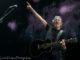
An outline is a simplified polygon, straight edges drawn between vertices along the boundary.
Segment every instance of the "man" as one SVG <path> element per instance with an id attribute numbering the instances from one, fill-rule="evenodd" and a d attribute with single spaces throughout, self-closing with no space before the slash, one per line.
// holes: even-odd
<path id="1" fill-rule="evenodd" d="M 55 41 L 60 40 L 60 43 L 58 47 L 58 45 L 52 46 L 52 52 L 49 54 L 45 54 L 37 59 L 40 60 L 38 59 L 45 60 L 64 60 L 62 58 L 62 54 L 61 50 L 65 50 L 66 49 L 65 38 L 63 31 L 60 37 L 56 37 L 61 34 L 58 33 L 61 31 L 62 23 L 62 18 L 59 16 L 55 16 L 53 20 L 52 19 L 52 23 L 53 24 L 49 25 L 46 20 L 41 17 L 32 7 L 27 1 L 27 9 L 29 9 L 37 19 L 39 21 L 43 24 L 46 29 L 47 31 L 48 29 L 47 35 L 45 39 L 48 39 L 55 42 Z M 50 29 L 51 29 L 51 30 L 50 31 Z"/>

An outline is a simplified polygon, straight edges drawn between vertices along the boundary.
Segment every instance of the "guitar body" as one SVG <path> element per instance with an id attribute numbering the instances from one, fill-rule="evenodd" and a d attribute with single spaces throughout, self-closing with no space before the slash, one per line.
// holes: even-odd
<path id="1" fill-rule="evenodd" d="M 39 56 L 45 52 L 49 52 L 51 49 L 51 47 L 46 48 L 42 47 L 42 49 L 40 45 L 47 43 L 48 43 L 52 42 L 49 40 L 43 41 L 45 40 L 36 40 L 32 42 L 30 47 L 30 51 L 29 49 L 31 57 L 35 57 Z"/>
<path id="2" fill-rule="evenodd" d="M 31 57 L 37 57 L 41 55 L 45 52 L 49 53 L 50 51 L 51 53 L 52 47 L 52 46 L 56 46 L 55 45 L 60 43 L 60 41 L 52 42 L 50 41 L 52 40 L 35 40 L 31 42 L 30 51 L 29 49 Z M 73 43 L 78 42 L 77 38 L 72 38 L 64 41 L 67 43 Z"/>

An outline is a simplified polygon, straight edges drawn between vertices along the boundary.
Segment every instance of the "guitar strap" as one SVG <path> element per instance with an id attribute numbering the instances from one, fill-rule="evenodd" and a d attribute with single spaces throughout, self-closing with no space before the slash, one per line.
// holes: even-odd
<path id="1" fill-rule="evenodd" d="M 51 25 L 47 33 L 45 40 L 48 39 L 52 40 L 52 34 L 51 36 L 52 30 L 52 28 Z M 63 32 L 63 30 L 60 30 L 58 34 L 57 33 L 56 41 L 58 41 Z"/>
<path id="2" fill-rule="evenodd" d="M 60 30 L 57 36 L 56 41 L 58 41 L 63 32 L 63 30 Z"/>
<path id="3" fill-rule="evenodd" d="M 49 26 L 50 28 L 49 29 L 46 35 L 46 36 L 45 40 L 50 39 L 48 40 L 52 40 L 52 33 L 51 35 L 52 31 L 52 28 L 50 24 Z"/>

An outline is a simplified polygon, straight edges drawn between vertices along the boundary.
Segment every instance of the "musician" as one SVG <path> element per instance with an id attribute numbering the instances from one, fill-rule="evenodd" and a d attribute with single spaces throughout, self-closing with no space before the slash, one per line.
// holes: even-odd
<path id="1" fill-rule="evenodd" d="M 53 18 L 52 23 L 51 25 L 47 23 L 47 21 L 41 17 L 32 7 L 27 1 L 27 9 L 29 9 L 37 19 L 38 21 L 40 21 L 44 26 L 49 33 L 49 34 L 48 33 L 46 35 L 48 35 L 48 36 L 46 36 L 46 39 L 49 39 L 50 38 L 51 41 L 56 41 L 57 36 L 61 29 L 62 26 L 62 19 L 61 16 L 56 16 Z M 64 50 L 66 49 L 66 44 L 65 44 L 65 34 L 63 32 L 58 40 L 60 40 L 60 45 L 58 46 L 58 45 L 52 46 L 51 50 L 52 49 L 52 52 L 50 54 L 45 54 L 42 56 L 38 58 L 38 60 L 41 59 L 41 60 L 63 60 L 63 58 L 62 58 L 62 51 L 61 51 L 62 48 Z M 51 28 L 51 31 L 50 31 L 50 28 Z M 50 34 L 50 32 L 52 33 Z M 50 31 L 50 32 L 49 31 Z M 50 34 L 50 35 L 49 34 Z"/>

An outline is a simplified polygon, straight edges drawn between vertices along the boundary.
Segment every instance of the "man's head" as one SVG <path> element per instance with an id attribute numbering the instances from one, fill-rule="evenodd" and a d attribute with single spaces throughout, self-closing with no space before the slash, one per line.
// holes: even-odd
<path id="1" fill-rule="evenodd" d="M 53 20 L 52 21 L 52 25 L 55 26 L 53 27 L 57 29 L 58 27 L 60 29 L 62 25 L 62 20 L 61 16 L 55 16 Z"/>

